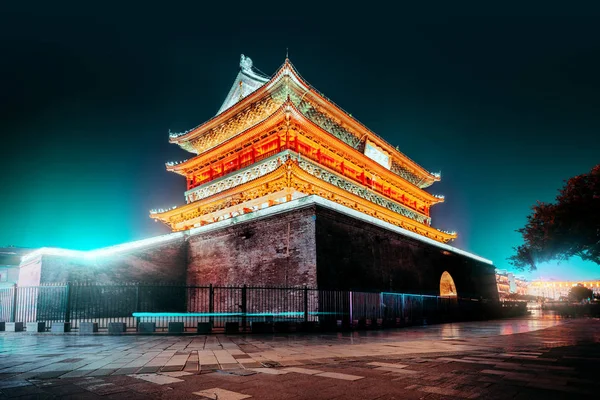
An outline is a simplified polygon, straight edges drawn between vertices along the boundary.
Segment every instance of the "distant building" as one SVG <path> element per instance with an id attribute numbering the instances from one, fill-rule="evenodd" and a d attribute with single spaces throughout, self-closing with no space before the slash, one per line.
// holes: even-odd
<path id="1" fill-rule="evenodd" d="M 516 289 L 516 293 L 520 295 L 527 295 L 528 293 L 528 289 L 530 282 L 522 278 L 515 277 Z"/>
<path id="2" fill-rule="evenodd" d="M 496 280 L 498 291 L 500 301 L 501 300 L 507 299 L 511 293 L 510 289 L 510 285 L 509 274 L 505 271 L 496 271 Z"/>
<path id="3" fill-rule="evenodd" d="M 536 280 L 531 282 L 528 288 L 528 294 L 555 300 L 558 300 L 562 297 L 567 297 L 569 292 L 572 287 L 580 284 L 583 286 L 592 290 L 594 294 L 600 294 L 600 279 L 595 280 L 577 281 L 566 281 L 544 280 Z"/>
<path id="4" fill-rule="evenodd" d="M 500 300 L 509 298 L 510 294 L 527 295 L 529 282 L 523 278 L 515 276 L 514 273 L 501 270 L 496 270 L 496 279 L 498 290 Z"/>
<path id="5" fill-rule="evenodd" d="M 528 295 L 528 286 L 529 282 L 523 278 L 515 276 L 514 274 L 509 272 L 507 274 L 509 282 L 509 289 L 510 293 L 521 295 Z"/>

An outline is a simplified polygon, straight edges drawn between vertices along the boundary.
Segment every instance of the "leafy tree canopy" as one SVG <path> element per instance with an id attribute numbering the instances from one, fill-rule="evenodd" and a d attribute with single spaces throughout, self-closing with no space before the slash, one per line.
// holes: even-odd
<path id="1" fill-rule="evenodd" d="M 592 290 L 585 287 L 580 284 L 578 284 L 578 285 L 571 288 L 568 295 L 570 301 L 580 301 L 593 298 L 593 292 Z"/>
<path id="2" fill-rule="evenodd" d="M 578 255 L 581 259 L 593 261 L 600 266 L 600 163 L 588 173 L 570 178 L 559 192 L 555 203 L 545 203 L 539 202 L 533 206 L 533 212 L 527 218 L 527 226 L 517 231 L 523 235 L 524 244 L 515 248 L 515 255 L 509 258 L 511 264 L 521 269 L 535 270 L 537 263 L 555 260 L 565 260 Z"/>

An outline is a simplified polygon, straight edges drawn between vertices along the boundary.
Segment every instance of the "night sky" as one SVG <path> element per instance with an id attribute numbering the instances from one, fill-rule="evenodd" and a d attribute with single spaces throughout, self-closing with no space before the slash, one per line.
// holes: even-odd
<path id="1" fill-rule="evenodd" d="M 442 171 L 442 181 L 427 189 L 446 196 L 446 202 L 432 208 L 433 226 L 460 233 L 453 245 L 493 260 L 499 269 L 510 267 L 506 259 L 521 241 L 518 230 L 535 201 L 552 201 L 565 180 L 600 163 L 600 26 L 597 13 L 580 10 L 559 18 L 560 10 L 519 10 L 520 16 L 506 10 L 469 10 L 469 14 L 434 8 L 426 10 L 367 8 L 317 6 L 299 2 L 269 4 L 223 2 L 223 9 L 210 8 L 197 1 L 194 6 L 144 5 L 95 8 L 82 3 L 35 5 L 0 10 L 0 189 L 0 244 L 30 247 L 52 246 L 76 249 L 90 249 L 167 233 L 169 228 L 148 218 L 148 209 L 184 204 L 185 178 L 165 171 L 164 163 L 193 156 L 168 142 L 168 130 L 185 131 L 213 117 L 236 77 L 241 52 L 252 58 L 256 67 L 271 75 L 283 63 L 287 47 L 292 62 L 307 81 L 382 137 L 430 171 Z M 541 266 L 530 278 L 584 279 L 600 277 L 598 266 L 577 260 Z"/>

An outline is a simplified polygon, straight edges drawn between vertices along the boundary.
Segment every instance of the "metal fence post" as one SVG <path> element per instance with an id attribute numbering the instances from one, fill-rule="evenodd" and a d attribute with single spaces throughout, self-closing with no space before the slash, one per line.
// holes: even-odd
<path id="1" fill-rule="evenodd" d="M 308 289 L 305 285 L 304 287 L 304 296 L 303 300 L 304 304 L 304 321 L 307 322 L 308 322 L 308 317 L 309 313 L 308 308 Z"/>
<path id="2" fill-rule="evenodd" d="M 71 283 L 67 281 L 66 292 L 66 302 L 64 320 L 65 323 L 70 323 L 71 317 Z"/>
<path id="3" fill-rule="evenodd" d="M 214 315 L 213 317 L 214 309 L 214 289 L 212 283 L 211 283 L 209 287 L 209 321 L 213 327 L 214 321 Z"/>
<path id="4" fill-rule="evenodd" d="M 244 284 L 242 288 L 241 297 L 242 295 L 241 302 L 242 322 L 242 331 L 244 331 L 245 333 L 247 320 L 246 318 L 247 308 L 247 286 Z"/>
<path id="5" fill-rule="evenodd" d="M 349 324 L 350 327 L 353 327 L 353 319 L 354 321 L 353 314 L 353 293 L 351 290 L 349 293 L 349 315 L 350 319 Z"/>
<path id="6" fill-rule="evenodd" d="M 13 301 L 11 313 L 11 322 L 16 322 L 16 318 L 17 302 L 17 285 L 15 282 L 13 289 Z"/>
<path id="7" fill-rule="evenodd" d="M 136 297 L 135 310 L 136 312 L 140 312 L 141 310 L 141 303 L 140 292 L 140 288 L 139 281 L 136 285 Z M 139 324 L 140 320 L 140 317 L 136 317 L 135 324 L 136 322 L 136 332 L 138 329 Z"/>
<path id="8" fill-rule="evenodd" d="M 406 323 L 405 312 L 405 298 L 404 294 L 401 294 L 401 323 L 404 324 Z"/>

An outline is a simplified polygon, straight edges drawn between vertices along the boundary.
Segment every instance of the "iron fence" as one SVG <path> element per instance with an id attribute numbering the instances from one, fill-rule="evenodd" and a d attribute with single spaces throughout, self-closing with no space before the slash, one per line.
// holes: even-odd
<path id="1" fill-rule="evenodd" d="M 31 287 L 12 287 L 0 288 L 0 321 L 13 322 L 45 322 L 49 329 L 53 322 L 70 322 L 72 329 L 77 329 L 82 322 L 97 322 L 100 329 L 107 329 L 110 322 L 124 322 L 129 329 L 136 329 L 140 322 L 155 322 L 158 330 L 166 330 L 170 322 L 183 322 L 186 329 L 196 329 L 198 322 L 210 322 L 214 328 L 223 328 L 227 322 L 238 322 L 244 331 L 256 322 L 304 322 L 322 325 L 393 324 L 408 325 L 426 322 L 451 321 L 481 310 L 481 305 L 467 300 L 434 296 L 384 292 L 380 293 L 327 290 L 303 287 L 201 286 L 179 286 L 171 285 L 66 283 Z"/>

